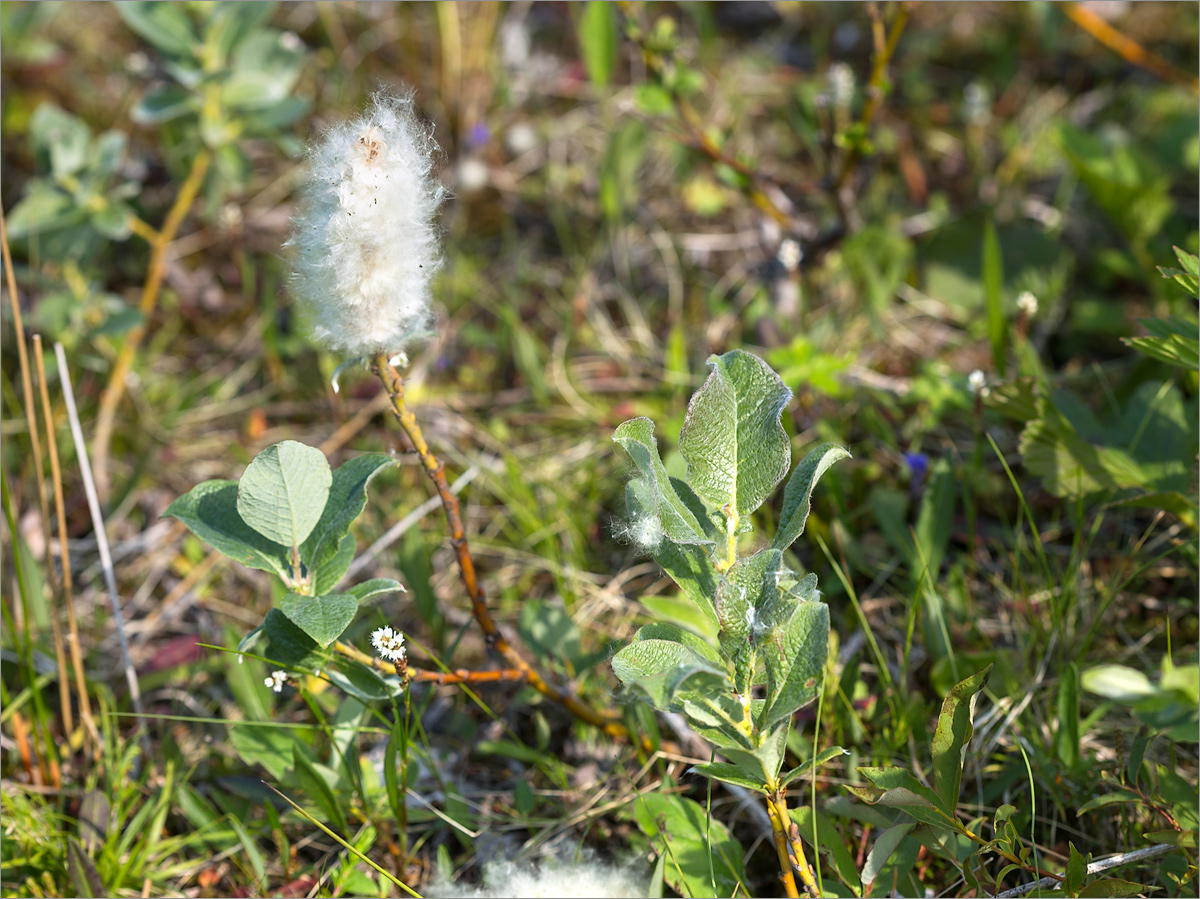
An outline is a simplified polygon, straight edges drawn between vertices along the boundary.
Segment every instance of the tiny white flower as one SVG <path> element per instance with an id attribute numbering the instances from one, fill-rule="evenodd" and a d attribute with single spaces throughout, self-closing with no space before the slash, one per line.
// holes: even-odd
<path id="1" fill-rule="evenodd" d="M 280 693 L 284 684 L 288 681 L 288 676 L 286 672 L 281 670 L 277 670 L 264 679 L 264 684 L 275 692 Z"/>
<path id="2" fill-rule="evenodd" d="M 803 258 L 803 252 L 798 242 L 789 238 L 782 241 L 777 252 L 777 259 L 781 266 L 789 273 L 797 270 Z"/>
<path id="3" fill-rule="evenodd" d="M 295 250 L 291 291 L 312 319 L 314 339 L 346 357 L 361 357 L 384 351 L 394 353 L 427 328 L 432 316 L 430 304 L 432 280 L 441 263 L 439 237 L 434 219 L 447 191 L 433 175 L 434 155 L 439 150 L 428 128 L 418 120 L 411 97 L 397 97 L 381 91 L 373 96 L 370 109 L 359 118 L 332 127 L 309 152 L 311 174 L 301 189 L 301 201 L 288 245 Z"/>
<path id="4" fill-rule="evenodd" d="M 405 656 L 404 641 L 404 634 L 389 627 L 383 627 L 374 631 L 371 636 L 372 643 L 378 655 L 385 660 L 394 661 L 401 659 Z"/>
<path id="5" fill-rule="evenodd" d="M 991 119 L 991 95 L 987 87 L 981 81 L 971 81 L 963 90 L 965 118 L 969 124 L 978 126 L 986 124 Z"/>
<path id="6" fill-rule="evenodd" d="M 968 378 L 968 384 L 973 395 L 977 395 L 986 390 L 986 376 L 982 370 L 977 369 L 972 371 Z"/>
<path id="7" fill-rule="evenodd" d="M 829 96 L 834 106 L 841 109 L 849 108 L 853 100 L 856 82 L 854 70 L 847 64 L 839 61 L 830 66 L 827 74 L 829 86 Z"/>
<path id="8" fill-rule="evenodd" d="M 1031 292 L 1027 290 L 1021 292 L 1017 299 L 1017 308 L 1029 318 L 1033 318 L 1037 314 L 1039 306 L 1037 297 Z"/>

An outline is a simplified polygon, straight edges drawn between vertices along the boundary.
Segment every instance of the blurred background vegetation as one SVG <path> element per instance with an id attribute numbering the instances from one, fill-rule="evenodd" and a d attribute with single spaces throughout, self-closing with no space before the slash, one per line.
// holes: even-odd
<path id="1" fill-rule="evenodd" d="M 819 573 L 836 634 L 818 741 L 851 749 L 815 788 L 843 852 L 858 865 L 881 824 L 845 796 L 858 764 L 923 765 L 941 696 L 965 675 L 995 663 L 963 779 L 968 819 L 1011 802 L 1044 867 L 1062 870 L 1070 844 L 1097 855 L 1133 849 L 1174 821 L 1181 850 L 1156 859 L 1141 881 L 1178 896 L 1195 864 L 1197 740 L 1197 395 L 1195 279 L 1163 277 L 1198 251 L 1197 5 L 1177 3 L 496 3 L 82 4 L 2 3 L 2 204 L 24 330 L 45 339 L 77 625 L 96 733 L 89 736 L 79 692 L 65 693 L 62 589 L 48 464 L 34 457 L 6 282 L 3 365 L 4 601 L 4 894 L 93 895 L 306 895 L 389 890 L 323 834 L 268 802 L 258 777 L 317 792 L 293 758 L 293 740 L 319 758 L 362 850 L 419 886 L 440 872 L 471 880 L 489 857 L 533 858 L 581 842 L 607 856 L 651 848 L 626 808 L 634 792 L 685 777 L 688 741 L 664 728 L 664 756 L 648 767 L 525 689 L 433 690 L 418 697 L 428 741 L 412 786 L 430 801 L 409 814 L 416 851 L 406 868 L 374 800 L 382 786 L 338 769 L 350 746 L 378 765 L 388 723 L 319 681 L 278 696 L 262 685 L 265 666 L 195 644 L 232 647 L 273 603 L 266 578 L 220 561 L 160 512 L 204 478 L 235 478 L 261 448 L 287 438 L 322 446 L 335 462 L 360 451 L 406 451 L 371 380 L 328 386 L 336 362 L 310 347 L 287 299 L 284 242 L 306 142 L 322 127 L 358 111 L 375 88 L 412 89 L 443 150 L 445 262 L 437 293 L 444 324 L 410 371 L 409 400 L 454 479 L 464 473 L 467 528 L 498 618 L 557 677 L 600 704 L 619 702 L 606 659 L 648 613 L 700 627 L 659 571 L 619 539 L 626 462 L 609 442 L 613 426 L 637 414 L 655 418 L 669 447 L 710 354 L 741 347 L 763 354 L 797 396 L 783 416 L 795 449 L 834 439 L 855 454 L 825 477 L 794 565 Z M 356 636 L 387 619 L 450 667 L 486 667 L 439 516 L 426 514 L 370 559 L 358 576 L 396 576 L 409 586 Z M 140 759 L 132 710 L 51 344 L 63 343 L 98 479 L 151 755 Z M 365 548 L 430 496 L 421 471 L 405 463 L 378 479 L 357 536 Z M 741 839 L 750 893 L 776 889 L 761 826 L 731 795 L 713 795 L 713 813 Z M 896 887 L 965 890 L 954 863 L 923 849 Z M 814 709 L 800 720 L 792 749 L 804 755 L 816 724 Z M 295 729 L 231 727 L 231 721 L 295 723 Z M 631 707 L 637 727 L 661 739 L 653 719 Z M 843 857 L 829 848 L 827 883 L 837 882 Z"/>

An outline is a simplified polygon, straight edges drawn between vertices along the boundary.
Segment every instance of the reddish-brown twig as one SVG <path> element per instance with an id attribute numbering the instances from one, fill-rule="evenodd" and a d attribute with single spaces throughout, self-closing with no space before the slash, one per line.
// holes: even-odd
<path id="1" fill-rule="evenodd" d="M 1200 92 L 1200 82 L 1192 75 L 1174 66 L 1154 53 L 1143 48 L 1139 43 L 1111 26 L 1092 10 L 1077 2 L 1065 2 L 1059 4 L 1065 14 L 1078 26 L 1130 63 L 1150 71 L 1166 81 L 1186 85 L 1195 93 Z"/>
<path id="2" fill-rule="evenodd" d="M 566 691 L 548 682 L 506 639 L 490 613 L 484 589 L 478 580 L 461 516 L 457 497 L 451 490 L 445 474 L 444 465 L 430 450 L 415 416 L 406 404 L 402 378 L 382 352 L 373 361 L 372 370 L 380 380 L 391 401 L 391 412 L 408 436 L 440 498 L 451 535 L 451 541 L 459 566 L 461 579 L 470 600 L 474 617 L 484 633 L 487 645 L 494 650 L 538 692 L 563 706 L 578 718 L 619 739 L 629 739 L 629 732 L 614 714 L 597 711 Z"/>

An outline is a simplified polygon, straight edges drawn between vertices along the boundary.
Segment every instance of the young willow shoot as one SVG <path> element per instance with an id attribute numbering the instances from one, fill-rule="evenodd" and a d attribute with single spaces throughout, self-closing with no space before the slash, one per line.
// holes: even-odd
<path id="1" fill-rule="evenodd" d="M 630 536 L 660 564 L 719 633 L 716 646 L 667 622 L 647 625 L 613 658 L 613 670 L 624 684 L 660 710 L 681 713 L 696 732 L 712 743 L 727 761 L 698 765 L 696 772 L 761 792 L 767 798 L 786 888 L 796 896 L 793 865 L 812 894 L 817 888 L 798 839 L 788 839 L 790 827 L 784 796 L 788 783 L 811 769 L 812 762 L 782 774 L 787 735 L 793 713 L 817 697 L 827 653 L 829 613 L 818 592 L 816 575 L 801 576 L 784 565 L 784 553 L 803 532 L 816 482 L 836 462 L 851 454 L 831 442 L 817 447 L 795 468 L 785 490 L 779 527 L 771 543 L 751 555 L 738 556 L 739 537 L 752 529 L 751 517 L 786 476 L 791 462 L 790 442 L 779 418 L 792 393 L 765 361 L 737 350 L 708 360 L 714 371 L 691 399 L 678 446 L 687 464 L 686 482 L 669 476 L 659 455 L 650 418 L 631 419 L 618 427 L 612 438 L 628 452 L 638 471 L 625 490 Z M 822 755 L 826 759 L 841 753 L 836 748 Z"/>

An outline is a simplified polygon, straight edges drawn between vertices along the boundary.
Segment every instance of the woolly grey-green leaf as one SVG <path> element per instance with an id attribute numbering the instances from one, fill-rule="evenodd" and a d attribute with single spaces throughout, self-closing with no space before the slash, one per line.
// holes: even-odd
<path id="1" fill-rule="evenodd" d="M 770 639 L 774 632 L 790 620 L 798 603 L 812 601 L 816 598 L 817 576 L 811 573 L 797 582 L 792 573 L 780 570 L 773 582 L 765 582 L 761 600 L 756 610 L 752 632 L 753 639 L 757 645 Z"/>
<path id="2" fill-rule="evenodd" d="M 636 538 L 636 529 L 641 525 L 638 519 L 640 515 L 655 515 L 663 535 L 675 542 L 694 544 L 712 542 L 694 513 L 677 494 L 658 453 L 653 420 L 643 417 L 623 422 L 614 432 L 612 437 L 631 457 L 641 473 L 641 500 L 638 512 L 630 511 L 634 519 L 630 524 Z M 651 544 L 657 541 L 646 540 Z"/>
<path id="3" fill-rule="evenodd" d="M 765 501 L 787 472 L 790 462 L 790 443 L 779 417 L 792 392 L 763 360 L 739 349 L 707 360 L 713 369 L 703 385 L 692 397 L 681 433 L 679 449 L 688 463 L 688 482 L 700 498 L 716 509 L 736 511 L 739 518 L 745 518 Z"/>
<path id="4" fill-rule="evenodd" d="M 235 481 L 210 480 L 196 486 L 186 494 L 171 503 L 161 516 L 180 520 L 198 537 L 231 559 L 248 567 L 273 573 L 284 579 L 290 577 L 291 572 L 287 550 L 281 545 L 268 539 L 247 525 L 242 519 L 237 509 L 238 485 Z"/>
<path id="5" fill-rule="evenodd" d="M 721 646 L 730 656 L 735 655 L 740 647 L 746 643 L 752 632 L 756 613 L 765 593 L 776 591 L 776 576 L 782 565 L 782 553 L 776 549 L 768 549 L 754 555 L 739 560 L 727 571 L 718 584 L 716 596 L 716 606 L 719 625 Z"/>
<path id="6" fill-rule="evenodd" d="M 761 652 L 767 675 L 767 690 L 766 701 L 758 721 L 760 729 L 766 730 L 815 698 L 820 687 L 821 673 L 826 660 L 829 625 L 829 609 L 823 602 L 800 602 L 796 607 L 791 619 L 770 638 L 762 643 Z"/>
<path id="7" fill-rule="evenodd" d="M 677 543 L 670 540 L 661 540 L 651 550 L 654 558 L 682 590 L 685 596 L 692 600 L 713 625 L 718 625 L 713 599 L 715 595 L 718 575 L 705 546 L 699 544 Z M 653 513 L 647 504 L 653 502 L 652 492 L 644 478 L 638 478 L 626 485 L 626 502 L 628 512 L 633 519 L 644 519 Z"/>
<path id="8" fill-rule="evenodd" d="M 327 460 L 321 450 L 293 441 L 285 441 L 262 450 L 247 467 L 238 484 L 237 511 L 245 523 L 267 538 L 288 548 L 300 546 L 313 531 L 322 516 L 330 490 L 332 477 Z"/>
<path id="9" fill-rule="evenodd" d="M 672 708 L 674 695 L 680 684 L 699 678 L 717 690 L 728 679 L 715 653 L 698 638 L 670 625 L 658 624 L 641 629 L 632 642 L 617 653 L 612 660 L 613 671 L 623 683 L 644 693 L 656 708 L 663 710 Z"/>
<path id="10" fill-rule="evenodd" d="M 811 507 L 812 492 L 821 476 L 834 464 L 841 459 L 850 458 L 850 452 L 833 443 L 826 443 L 811 451 L 796 468 L 785 489 L 779 528 L 771 545 L 782 550 L 788 548 L 803 532 Z"/>

